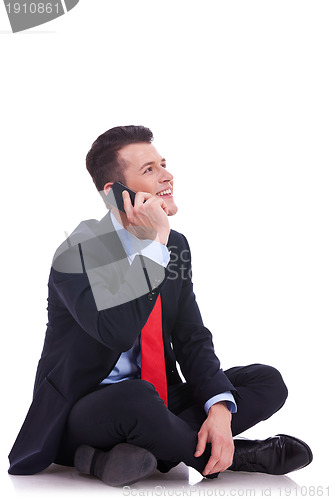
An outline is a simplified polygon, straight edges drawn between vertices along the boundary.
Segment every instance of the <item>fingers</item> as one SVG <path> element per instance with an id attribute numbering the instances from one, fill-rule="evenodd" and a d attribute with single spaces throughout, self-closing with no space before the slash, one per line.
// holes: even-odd
<path id="1" fill-rule="evenodd" d="M 124 204 L 124 208 L 127 216 L 130 220 L 134 214 L 139 213 L 142 209 L 146 210 L 149 207 L 154 204 L 156 204 L 162 208 L 168 215 L 168 210 L 166 202 L 162 198 L 160 199 L 156 197 L 149 193 L 143 192 L 137 192 L 135 196 L 134 206 L 133 206 L 128 192 L 124 190 L 122 193 Z"/>
<path id="2" fill-rule="evenodd" d="M 194 456 L 196 457 L 200 457 L 204 452 L 206 447 L 208 434 L 205 431 L 201 430 L 198 434 L 198 440 L 196 450 Z"/>
<path id="3" fill-rule="evenodd" d="M 139 239 L 147 239 L 159 241 L 161 244 L 165 245 L 169 239 L 170 228 L 167 216 L 167 206 L 165 201 L 149 193 L 141 192 L 137 192 L 135 197 L 134 206 L 132 205 L 129 194 L 125 191 L 123 193 L 124 209 L 127 216 L 127 223 L 126 228 Z"/>
<path id="4" fill-rule="evenodd" d="M 227 469 L 232 465 L 233 461 L 234 447 L 233 442 L 224 442 L 221 440 L 214 440 L 212 444 L 211 455 L 209 459 L 203 472 L 203 475 L 207 475 L 212 474 L 223 471 Z"/>
<path id="5" fill-rule="evenodd" d="M 161 199 L 157 201 L 160 201 L 161 208 L 164 210 L 167 215 L 168 215 L 168 211 L 167 202 L 166 204 L 165 200 Z"/>
<path id="6" fill-rule="evenodd" d="M 212 446 L 211 451 L 211 455 L 209 459 L 203 472 L 203 475 L 213 474 L 221 458 L 222 452 L 222 446 L 221 444 L 217 444 L 215 440 Z"/>
<path id="7" fill-rule="evenodd" d="M 143 192 L 137 192 L 135 196 L 135 200 L 134 205 L 136 207 L 138 207 L 144 203 L 151 198 L 153 198 L 153 195 L 149 193 Z"/>
<path id="8" fill-rule="evenodd" d="M 155 204 L 160 205 L 161 208 L 167 213 L 168 211 L 166 202 L 163 199 L 146 192 L 138 192 L 135 197 L 135 208 L 139 207 L 144 204 L 146 209 L 149 205 Z"/>
<path id="9" fill-rule="evenodd" d="M 130 197 L 129 193 L 127 191 L 123 191 L 122 194 L 124 205 L 125 212 L 127 216 L 130 219 L 132 217 L 133 211 L 133 206 Z"/>
<path id="10" fill-rule="evenodd" d="M 203 472 L 203 475 L 207 475 L 212 474 L 215 472 L 220 472 L 220 469 L 218 470 L 217 471 L 220 460 L 220 458 L 222 453 L 222 449 L 217 449 L 216 447 L 214 451 L 212 447 L 212 452 L 210 457 Z"/>
<path id="11" fill-rule="evenodd" d="M 230 467 L 233 463 L 234 445 L 232 437 L 228 438 L 220 434 L 210 435 L 210 434 L 204 425 L 198 433 L 198 439 L 195 453 L 193 454 L 196 458 L 200 457 L 204 452 L 208 443 L 211 443 L 211 455 L 202 473 L 204 476 L 224 471 Z"/>

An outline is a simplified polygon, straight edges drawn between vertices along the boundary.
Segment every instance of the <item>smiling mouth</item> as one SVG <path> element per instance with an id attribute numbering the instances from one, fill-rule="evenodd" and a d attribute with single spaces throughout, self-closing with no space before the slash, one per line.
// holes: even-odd
<path id="1" fill-rule="evenodd" d="M 172 195 L 172 191 L 171 188 L 167 188 L 169 189 L 166 189 L 157 193 L 157 196 L 170 196 Z"/>

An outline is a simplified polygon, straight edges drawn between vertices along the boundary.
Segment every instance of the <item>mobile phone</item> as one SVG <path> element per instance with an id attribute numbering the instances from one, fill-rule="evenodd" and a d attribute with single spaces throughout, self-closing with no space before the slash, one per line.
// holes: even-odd
<path id="1" fill-rule="evenodd" d="M 123 184 L 119 182 L 114 182 L 107 196 L 106 197 L 106 201 L 110 204 L 114 206 L 116 205 L 120 211 L 124 212 L 125 214 L 124 204 L 122 195 L 123 191 L 127 191 L 129 193 L 132 204 L 134 207 L 134 203 L 136 192 L 132 190 Z"/>

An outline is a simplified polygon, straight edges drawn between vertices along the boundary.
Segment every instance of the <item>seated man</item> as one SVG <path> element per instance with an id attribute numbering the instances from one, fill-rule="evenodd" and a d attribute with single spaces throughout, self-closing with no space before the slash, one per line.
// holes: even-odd
<path id="1" fill-rule="evenodd" d="M 214 350 L 211 334 L 203 324 L 192 287 L 190 250 L 185 236 L 170 229 L 168 216 L 175 214 L 177 209 L 173 196 L 173 177 L 166 167 L 166 162 L 152 144 L 153 136 L 149 129 L 139 126 L 114 127 L 97 138 L 87 156 L 87 168 L 110 211 L 101 221 L 89 220 L 81 223 L 55 254 L 49 278 L 48 323 L 43 351 L 38 365 L 32 404 L 9 457 L 11 474 L 34 474 L 46 468 L 53 462 L 76 467 L 80 472 L 93 475 L 114 486 L 130 484 L 150 475 L 156 468 L 165 473 L 181 461 L 212 479 L 225 470 L 261 472 L 271 474 L 284 474 L 305 466 L 313 460 L 310 448 L 301 440 L 282 434 L 259 442 L 232 438 L 278 411 L 287 399 L 287 389 L 279 372 L 270 366 L 257 364 L 232 368 L 223 372 Z M 131 197 L 119 182 L 137 193 Z M 177 361 L 186 382 L 178 375 Z"/>

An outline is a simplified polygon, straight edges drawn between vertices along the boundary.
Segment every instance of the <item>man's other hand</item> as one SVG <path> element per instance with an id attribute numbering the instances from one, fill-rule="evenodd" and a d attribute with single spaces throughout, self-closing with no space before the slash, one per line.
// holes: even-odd
<path id="1" fill-rule="evenodd" d="M 211 455 L 202 474 L 207 475 L 221 472 L 227 469 L 232 465 L 234 452 L 234 444 L 231 429 L 231 414 L 225 402 L 220 402 L 215 404 L 209 409 L 208 416 L 201 427 L 199 432 L 197 445 L 194 457 L 199 457 L 204 453 L 207 443 L 211 443 Z"/>

